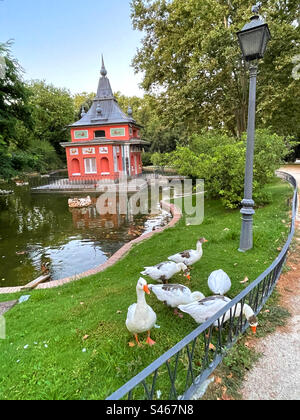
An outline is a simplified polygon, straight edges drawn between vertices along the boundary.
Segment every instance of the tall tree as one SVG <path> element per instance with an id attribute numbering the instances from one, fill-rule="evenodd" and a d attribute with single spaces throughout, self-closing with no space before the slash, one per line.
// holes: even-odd
<path id="1" fill-rule="evenodd" d="M 82 109 L 83 107 L 86 113 L 87 112 L 91 106 L 94 98 L 95 98 L 96 94 L 92 93 L 83 92 L 81 93 L 75 94 L 73 98 L 74 99 L 75 115 L 75 119 L 76 121 L 80 119 L 81 119 Z"/>
<path id="2" fill-rule="evenodd" d="M 31 95 L 30 101 L 33 109 L 32 114 L 34 125 L 32 134 L 35 139 L 49 142 L 55 149 L 58 154 L 63 157 L 65 154 L 59 143 L 64 142 L 69 140 L 69 131 L 66 126 L 74 122 L 75 111 L 73 99 L 69 91 L 65 89 L 57 88 L 52 85 L 48 85 L 45 81 L 34 81 L 30 83 L 29 88 Z"/>
<path id="3" fill-rule="evenodd" d="M 119 91 L 115 95 L 120 105 L 124 112 L 127 112 L 128 106 L 132 107 L 133 117 L 142 127 L 142 133 L 143 139 L 148 141 L 150 144 L 150 152 L 169 152 L 175 149 L 177 143 L 183 136 L 182 131 L 178 131 L 178 127 L 170 127 L 162 117 L 162 105 L 159 99 L 154 95 L 145 95 L 141 98 L 135 96 L 131 97 L 124 96 Z"/>
<path id="4" fill-rule="evenodd" d="M 0 137 L 6 146 L 11 142 L 15 140 L 16 134 L 16 127 L 19 122 L 23 122 L 28 127 L 32 127 L 31 112 L 29 104 L 29 99 L 30 93 L 22 79 L 22 69 L 18 62 L 11 54 L 11 48 L 12 42 L 4 43 L 0 43 L 1 68 L 0 83 Z"/>
<path id="5" fill-rule="evenodd" d="M 247 66 L 242 60 L 236 34 L 250 18 L 252 0 L 131 0 L 133 27 L 144 32 L 145 36 L 133 62 L 135 69 L 144 73 L 143 87 L 149 92 L 158 94 L 164 109 L 164 116 L 170 125 L 184 124 L 187 133 L 191 133 L 203 127 L 223 128 L 239 137 L 246 130 L 248 85 Z M 293 69 L 293 59 L 299 52 L 299 26 L 296 19 L 299 15 L 299 2 L 295 0 L 263 0 L 261 12 L 264 19 L 268 22 L 273 38 L 268 47 L 265 59 L 261 61 L 259 67 L 260 71 L 258 83 L 258 125 L 272 127 L 281 134 L 300 136 L 298 113 L 300 103 L 299 82 L 292 77 Z M 289 122 L 291 118 L 295 123 L 292 128 Z"/>

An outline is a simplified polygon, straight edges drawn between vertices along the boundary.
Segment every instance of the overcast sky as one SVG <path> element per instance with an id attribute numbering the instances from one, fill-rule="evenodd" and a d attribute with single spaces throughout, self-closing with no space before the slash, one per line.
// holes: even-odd
<path id="1" fill-rule="evenodd" d="M 106 67 L 113 91 L 120 91 L 124 94 L 130 96 L 134 95 L 142 96 L 143 92 L 138 85 L 141 80 L 141 75 L 135 75 L 131 63 L 142 38 L 142 33 L 133 30 L 130 15 L 130 0 L 0 0 L 0 42 L 5 42 L 10 39 L 14 39 L 12 52 L 25 70 L 24 80 L 43 79 L 57 87 L 66 87 L 73 93 L 84 92 L 96 92 L 101 64 L 101 53 L 103 53 Z"/>

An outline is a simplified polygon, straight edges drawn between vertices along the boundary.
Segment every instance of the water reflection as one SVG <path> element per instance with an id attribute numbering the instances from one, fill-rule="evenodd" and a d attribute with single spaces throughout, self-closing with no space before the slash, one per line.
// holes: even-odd
<path id="1" fill-rule="evenodd" d="M 103 263 L 125 243 L 146 231 L 149 231 L 167 221 L 169 215 L 165 212 L 161 215 L 139 215 L 133 216 L 130 211 L 125 214 L 99 214 L 96 207 L 97 195 L 91 196 L 93 203 L 91 207 L 80 209 L 69 209 L 68 202 L 70 195 L 62 194 L 32 194 L 29 187 L 16 187 L 12 195 L 0 197 L 0 287 L 22 285 L 26 284 L 48 270 L 53 280 L 78 274 Z M 149 222 L 150 218 L 156 221 Z"/>

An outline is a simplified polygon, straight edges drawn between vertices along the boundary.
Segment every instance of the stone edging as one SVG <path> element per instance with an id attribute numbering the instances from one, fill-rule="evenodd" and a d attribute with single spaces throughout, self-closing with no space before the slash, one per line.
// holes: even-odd
<path id="1" fill-rule="evenodd" d="M 58 280 L 43 283 L 37 286 L 35 290 L 42 289 L 47 289 L 61 286 L 68 283 L 96 274 L 105 270 L 109 267 L 113 265 L 127 254 L 134 244 L 136 244 L 148 239 L 154 235 L 161 232 L 166 229 L 174 226 L 180 220 L 182 216 L 182 212 L 178 207 L 173 204 L 161 201 L 160 204 L 162 209 L 170 211 L 173 217 L 171 221 L 165 226 L 156 230 L 140 236 L 137 238 L 127 243 L 117 251 L 104 263 L 94 268 L 80 274 Z M 18 287 L 12 287 L 0 288 L 0 294 L 7 294 L 21 292 L 23 285 Z"/>

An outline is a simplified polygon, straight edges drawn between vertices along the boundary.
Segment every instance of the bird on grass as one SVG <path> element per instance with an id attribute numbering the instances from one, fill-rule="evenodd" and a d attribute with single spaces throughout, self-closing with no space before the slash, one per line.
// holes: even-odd
<path id="1" fill-rule="evenodd" d="M 183 271 L 185 276 L 190 280 L 190 272 L 188 268 L 185 264 L 181 263 L 176 263 L 172 261 L 166 261 L 153 266 L 147 267 L 143 267 L 146 269 L 140 273 L 143 275 L 146 275 L 159 282 L 160 283 L 167 283 L 170 278 L 181 271 Z"/>
<path id="2" fill-rule="evenodd" d="M 180 252 L 169 257 L 167 259 L 176 263 L 183 263 L 187 266 L 189 267 L 191 266 L 200 260 L 203 254 L 203 250 L 202 247 L 203 243 L 208 242 L 205 238 L 200 238 L 197 242 L 196 246 L 196 250 L 193 249 Z"/>
<path id="3" fill-rule="evenodd" d="M 198 300 L 204 299 L 205 297 L 201 292 L 197 291 L 193 292 L 186 286 L 179 284 L 162 284 L 154 285 L 150 284 L 149 289 L 156 295 L 157 299 L 161 301 L 170 307 L 174 308 L 174 314 L 178 316 L 178 312 L 177 308 L 179 305 L 183 305 L 191 303 Z"/>
<path id="4" fill-rule="evenodd" d="M 202 324 L 208 320 L 231 301 L 231 299 L 225 296 L 216 295 L 185 305 L 179 305 L 178 307 L 181 311 L 190 315 L 198 324 Z M 243 314 L 249 323 L 252 331 L 255 335 L 258 324 L 258 321 L 252 309 L 249 305 L 245 304 L 238 303 L 235 308 L 226 312 L 224 316 L 219 319 L 220 322 L 225 322 L 229 320 L 231 316 L 238 317 Z M 214 326 L 218 327 L 218 320 L 215 320 Z"/>
<path id="5" fill-rule="evenodd" d="M 141 277 L 138 281 L 136 286 L 137 298 L 137 302 L 129 306 L 127 315 L 126 324 L 127 329 L 134 335 L 137 344 L 140 348 L 141 344 L 139 341 L 138 335 L 147 331 L 148 332 L 148 336 L 146 340 L 146 343 L 151 346 L 155 344 L 155 341 L 152 340 L 150 336 L 150 332 L 156 323 L 157 318 L 156 314 L 153 310 L 146 302 L 145 293 L 150 294 L 150 292 L 146 280 Z M 131 342 L 129 344 L 132 348 L 135 344 Z"/>

